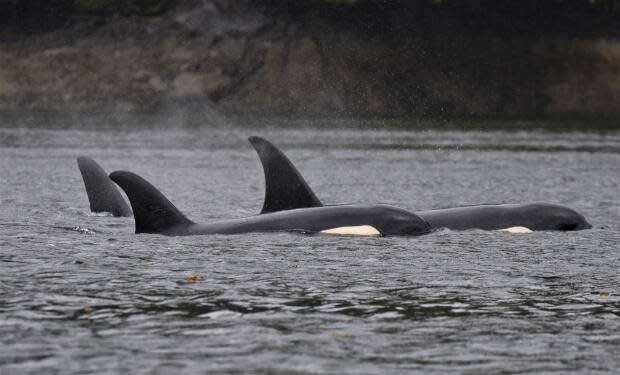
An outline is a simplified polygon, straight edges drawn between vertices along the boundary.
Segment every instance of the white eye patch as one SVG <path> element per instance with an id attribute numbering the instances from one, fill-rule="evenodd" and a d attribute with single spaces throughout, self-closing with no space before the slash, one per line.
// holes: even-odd
<path id="1" fill-rule="evenodd" d="M 529 229 L 529 228 L 521 226 L 517 226 L 508 228 L 498 230 L 501 231 L 503 231 L 511 233 L 530 233 L 533 231 Z"/>
<path id="2" fill-rule="evenodd" d="M 347 226 L 334 228 L 321 231 L 320 233 L 336 235 L 345 235 L 368 236 L 376 236 L 381 234 L 377 229 L 372 226 L 368 225 L 362 225 L 360 226 Z"/>

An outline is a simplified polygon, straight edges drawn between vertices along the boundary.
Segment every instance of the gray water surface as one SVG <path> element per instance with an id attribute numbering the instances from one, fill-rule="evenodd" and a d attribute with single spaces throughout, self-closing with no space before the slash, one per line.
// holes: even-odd
<path id="1" fill-rule="evenodd" d="M 620 132 L 595 133 L 530 131 L 468 132 L 281 129 L 213 130 L 39 130 L 0 128 L 0 374 L 173 373 L 314 373 L 318 374 L 483 373 L 617 373 L 620 363 Z M 133 234 L 133 219 L 91 214 L 75 158 L 84 154 L 97 160 L 108 172 L 119 169 L 135 171 L 153 183 L 185 214 L 196 222 L 254 215 L 261 209 L 264 186 L 261 166 L 246 137 L 253 134 L 265 136 L 286 152 L 324 203 L 387 203 L 414 210 L 470 204 L 543 201 L 567 205 L 583 213 L 595 228 L 578 232 L 537 232 L 526 234 L 478 231 L 441 231 L 415 238 L 345 237 L 280 233 L 178 237 Z"/>

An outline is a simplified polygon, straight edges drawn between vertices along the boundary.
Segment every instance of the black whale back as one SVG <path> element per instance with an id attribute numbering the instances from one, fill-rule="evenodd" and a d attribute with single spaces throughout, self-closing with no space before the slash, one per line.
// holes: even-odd
<path id="1" fill-rule="evenodd" d="M 82 176 L 92 212 L 107 212 L 111 213 L 115 216 L 124 216 L 128 217 L 132 215 L 131 210 L 118 190 L 101 166 L 92 159 L 87 157 L 82 156 L 77 158 L 78 166 Z"/>
<path id="2" fill-rule="evenodd" d="M 315 195 L 304 179 L 287 157 L 277 148 L 265 139 L 255 136 L 247 138 L 255 149 L 260 159 L 264 171 L 265 181 L 265 198 L 261 214 L 301 208 L 320 207 L 324 206 L 321 202 Z"/>
<path id="3" fill-rule="evenodd" d="M 174 231 L 178 231 L 179 227 L 187 227 L 195 223 L 188 219 L 158 190 L 152 185 L 141 177 L 133 173 L 125 171 L 117 171 L 110 174 L 110 178 L 124 190 L 130 201 L 134 213 L 136 233 L 160 233 L 165 234 Z"/>

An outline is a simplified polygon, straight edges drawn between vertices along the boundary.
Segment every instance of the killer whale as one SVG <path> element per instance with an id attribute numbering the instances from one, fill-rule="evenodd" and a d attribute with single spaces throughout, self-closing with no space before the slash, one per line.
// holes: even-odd
<path id="1" fill-rule="evenodd" d="M 90 158 L 83 156 L 77 158 L 78 167 L 81 173 L 89 201 L 91 211 L 97 213 L 107 212 L 112 214 L 113 216 L 126 217 L 132 216 L 132 212 L 114 183 L 100 165 Z"/>
<path id="2" fill-rule="evenodd" d="M 558 230 L 563 231 L 588 229 L 592 227 L 583 216 L 571 208 L 555 204 L 538 202 L 523 204 L 488 204 L 420 211 L 414 212 L 429 223 L 433 230 L 444 228 L 454 230 L 480 229 L 485 230 L 503 230 L 508 228 L 521 227 L 536 231 Z M 260 137 L 253 136 L 248 139 L 256 151 L 263 166 L 266 181 L 265 206 L 271 209 L 290 209 L 324 206 L 314 193 L 290 160 L 276 147 L 268 141 Z"/>
<path id="3" fill-rule="evenodd" d="M 481 229 L 486 230 L 502 230 L 510 228 L 526 228 L 532 231 L 569 231 L 589 229 L 592 227 L 583 216 L 571 208 L 555 204 L 540 202 L 521 204 L 488 204 L 420 211 L 415 212 L 430 224 L 432 228 L 445 228 L 453 230 Z"/>
<path id="4" fill-rule="evenodd" d="M 142 177 L 128 171 L 117 171 L 110 174 L 110 179 L 122 188 L 128 197 L 134 213 L 135 233 L 149 233 L 177 236 L 217 234 L 237 234 L 253 232 L 295 232 L 314 233 L 344 228 L 373 227 L 381 236 L 414 236 L 430 233 L 430 226 L 418 216 L 408 211 L 388 205 L 347 205 L 290 209 L 243 218 L 223 220 L 207 224 L 197 224 L 187 218 L 158 190 Z"/>

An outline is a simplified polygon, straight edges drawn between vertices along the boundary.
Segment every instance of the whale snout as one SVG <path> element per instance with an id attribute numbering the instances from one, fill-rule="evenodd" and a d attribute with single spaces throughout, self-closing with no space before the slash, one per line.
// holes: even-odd
<path id="1" fill-rule="evenodd" d="M 591 229 L 592 225 L 586 220 L 584 216 L 577 212 L 571 209 L 566 208 L 563 213 L 561 221 L 558 228 L 559 230 L 568 231 L 575 231 L 580 230 Z"/>
<path id="2" fill-rule="evenodd" d="M 431 232 L 431 225 L 425 220 L 416 214 L 403 210 L 398 210 L 393 216 L 387 231 L 384 231 L 383 235 L 394 235 L 415 236 L 427 234 Z"/>
<path id="3" fill-rule="evenodd" d="M 403 228 L 403 233 L 401 234 L 414 236 L 427 234 L 431 232 L 431 227 L 429 223 L 418 217 L 419 220 L 411 221 L 408 225 Z"/>
<path id="4" fill-rule="evenodd" d="M 534 210 L 530 213 L 539 220 L 540 230 L 547 230 L 574 231 L 580 230 L 591 229 L 592 225 L 588 222 L 584 216 L 572 209 L 567 207 L 554 204 L 538 203 L 530 206 Z"/>
<path id="5" fill-rule="evenodd" d="M 579 217 L 574 220 L 570 222 L 561 225 L 559 229 L 559 230 L 572 231 L 591 229 L 592 225 L 583 217 Z"/>

